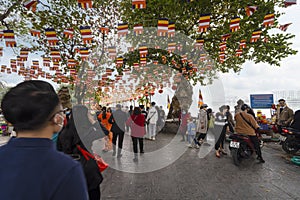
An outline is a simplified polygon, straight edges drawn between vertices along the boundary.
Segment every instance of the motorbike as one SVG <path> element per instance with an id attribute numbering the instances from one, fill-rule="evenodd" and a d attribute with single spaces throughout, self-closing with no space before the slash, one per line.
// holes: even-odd
<path id="1" fill-rule="evenodd" d="M 234 164 L 237 166 L 239 166 L 243 159 L 247 159 L 251 157 L 255 151 L 254 145 L 253 144 L 250 139 L 247 135 L 237 134 L 233 134 L 228 137 L 231 139 L 229 146 L 230 151 L 233 159 Z M 262 149 L 263 145 L 263 143 L 261 139 L 260 141 L 260 146 Z"/>
<path id="2" fill-rule="evenodd" d="M 290 127 L 284 127 L 286 128 L 282 128 L 282 132 L 279 139 L 281 142 L 282 148 L 286 153 L 291 154 L 295 154 L 298 150 L 299 152 L 300 146 L 300 130 L 295 129 Z"/>

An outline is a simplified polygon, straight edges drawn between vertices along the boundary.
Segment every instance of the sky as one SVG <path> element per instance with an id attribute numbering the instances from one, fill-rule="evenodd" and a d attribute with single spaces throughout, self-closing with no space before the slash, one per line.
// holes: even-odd
<path id="1" fill-rule="evenodd" d="M 227 99 L 231 97 L 248 97 L 249 99 L 250 94 L 268 94 L 274 91 L 283 90 L 300 90 L 300 83 L 299 79 L 300 71 L 300 57 L 299 52 L 297 54 L 284 59 L 280 62 L 281 66 L 279 67 L 273 66 L 263 63 L 256 64 L 252 62 L 247 62 L 243 65 L 243 69 L 238 73 L 234 73 L 232 72 L 224 74 L 220 74 L 220 78 L 223 84 L 225 92 Z M 291 40 L 293 49 L 300 51 L 300 26 L 299 28 L 300 20 L 300 4 L 298 1 L 298 5 L 294 5 L 283 9 L 286 14 L 279 18 L 279 24 L 293 23 L 288 27 L 286 32 L 294 34 L 296 36 Z"/>
<path id="2" fill-rule="evenodd" d="M 220 104 L 224 103 L 231 104 L 232 107 L 239 98 L 246 100 L 250 98 L 250 94 L 269 94 L 279 90 L 300 90 L 300 83 L 299 79 L 300 71 L 300 55 L 299 54 L 283 59 L 280 67 L 273 66 L 263 63 L 256 64 L 252 62 L 247 62 L 243 65 L 243 69 L 238 73 L 231 72 L 223 74 L 219 74 L 219 79 L 211 86 L 203 87 L 198 84 L 194 89 L 192 110 L 197 106 L 198 92 L 200 88 L 205 102 L 209 104 L 216 110 Z M 300 3 L 286 8 L 281 8 L 281 11 L 286 13 L 278 19 L 280 24 L 292 23 L 285 32 L 294 34 L 295 38 L 291 40 L 293 49 L 300 51 L 300 27 L 298 26 L 300 23 Z M 11 85 L 22 81 L 22 78 L 9 75 L 2 75 L 0 77 L 0 81 L 5 81 Z M 166 106 L 167 94 L 171 95 L 172 91 L 167 90 L 164 94 L 155 96 L 154 100 L 158 101 L 160 105 Z M 3 64 L 6 58 L 0 58 L 0 64 Z M 279 29 L 274 31 L 282 32 Z M 278 99 L 274 99 L 275 103 Z M 300 108 L 294 108 L 299 110 Z"/>

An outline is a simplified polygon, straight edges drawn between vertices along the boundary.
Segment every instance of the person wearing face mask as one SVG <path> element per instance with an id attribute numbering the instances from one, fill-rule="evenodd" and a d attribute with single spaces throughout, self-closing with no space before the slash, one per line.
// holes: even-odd
<path id="1" fill-rule="evenodd" d="M 76 105 L 73 106 L 71 115 L 66 127 L 59 135 L 57 143 L 57 149 L 69 155 L 79 155 L 81 159 L 83 159 L 83 156 L 78 146 L 83 149 L 93 154 L 92 146 L 94 141 L 102 138 L 109 134 L 109 132 L 103 125 L 98 123 L 92 116 L 89 112 L 87 107 L 83 105 Z M 91 200 L 99 200 L 101 195 L 100 190 L 100 185 L 103 180 L 102 176 L 97 165 L 86 165 L 86 161 L 82 160 L 79 160 L 82 165 L 86 179 L 88 188 L 89 198 Z"/>
<path id="2" fill-rule="evenodd" d="M 60 200 L 63 199 L 88 200 L 88 195 L 86 183 L 83 171 L 79 163 L 75 161 L 70 157 L 61 153 L 56 150 L 51 140 L 52 134 L 61 130 L 64 122 L 64 114 L 58 97 L 52 86 L 47 82 L 35 80 L 31 80 L 23 82 L 12 88 L 4 95 L 1 103 L 1 107 L 5 119 L 13 125 L 16 132 L 16 137 L 12 137 L 7 144 L 0 147 L 0 158 L 1 162 L 0 169 L 0 177 L 1 199 L 17 200 L 26 199 Z"/>

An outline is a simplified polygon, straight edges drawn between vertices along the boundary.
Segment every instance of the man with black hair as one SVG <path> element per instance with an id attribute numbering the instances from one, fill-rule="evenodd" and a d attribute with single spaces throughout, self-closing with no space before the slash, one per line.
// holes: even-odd
<path id="1" fill-rule="evenodd" d="M 149 129 L 148 127 L 149 132 L 149 136 L 150 140 L 155 140 L 156 132 L 156 126 L 158 118 L 158 113 L 156 108 L 155 107 L 156 103 L 154 102 L 152 102 L 146 120 L 148 123 Z"/>
<path id="2" fill-rule="evenodd" d="M 285 100 L 283 99 L 279 99 L 279 107 L 277 111 L 277 117 L 276 119 L 279 133 L 283 132 L 282 131 L 282 127 L 290 126 L 291 123 L 294 117 L 294 113 L 292 109 L 289 108 L 286 104 Z"/>
<path id="3" fill-rule="evenodd" d="M 116 111 L 112 113 L 111 117 L 109 119 L 109 123 L 113 124 L 112 125 L 111 130 L 113 133 L 112 144 L 113 142 L 113 154 L 111 155 L 115 156 L 117 152 L 117 156 L 119 159 L 122 155 L 121 153 L 122 149 L 124 136 L 125 126 L 125 122 L 126 122 L 128 118 L 127 114 L 123 111 L 121 110 L 121 106 L 122 105 L 118 104 L 116 106 Z M 118 138 L 118 151 L 116 151 L 116 142 Z"/>
<path id="4" fill-rule="evenodd" d="M 0 177 L 1 199 L 11 200 L 28 199 L 46 199 L 59 200 L 63 199 L 82 200 L 88 200 L 87 186 L 82 168 L 79 162 L 74 161 L 70 156 L 62 154 L 56 150 L 51 139 L 53 133 L 60 131 L 63 126 L 64 120 L 64 113 L 58 97 L 53 87 L 47 82 L 35 80 L 29 80 L 21 83 L 9 90 L 2 99 L 1 106 L 5 119 L 14 126 L 17 136 L 10 139 L 7 144 L 0 147 L 0 158 L 1 162 L 0 169 Z"/>

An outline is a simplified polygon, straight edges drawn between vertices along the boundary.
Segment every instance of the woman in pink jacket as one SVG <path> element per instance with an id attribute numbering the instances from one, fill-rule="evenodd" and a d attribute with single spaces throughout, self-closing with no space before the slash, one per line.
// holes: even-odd
<path id="1" fill-rule="evenodd" d="M 135 107 L 133 113 L 128 119 L 126 123 L 126 125 L 130 127 L 131 129 L 131 134 L 133 145 L 134 158 L 133 161 L 136 162 L 138 161 L 138 142 L 139 144 L 140 153 L 144 153 L 143 144 L 143 138 L 146 133 L 145 128 L 145 116 L 141 113 L 141 109 L 139 107 Z"/>

